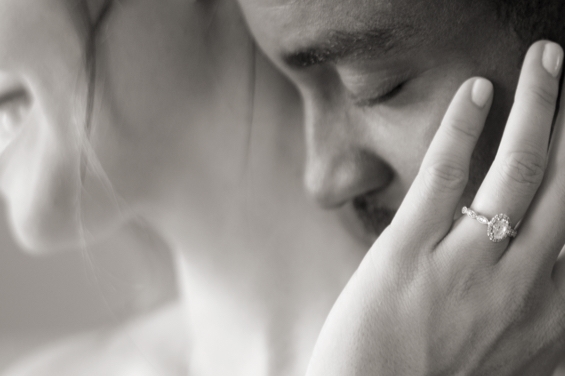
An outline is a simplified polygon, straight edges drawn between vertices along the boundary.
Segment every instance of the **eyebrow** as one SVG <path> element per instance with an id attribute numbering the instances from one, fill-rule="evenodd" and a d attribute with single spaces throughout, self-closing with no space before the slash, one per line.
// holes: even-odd
<path id="1" fill-rule="evenodd" d="M 363 31 L 357 31 L 353 32 L 332 30 L 326 35 L 311 45 L 289 53 L 284 53 L 282 57 L 284 62 L 289 66 L 296 69 L 302 69 L 321 64 L 338 61 L 347 58 L 375 55 L 381 53 L 387 53 L 401 45 L 406 45 L 409 41 L 414 39 L 417 34 L 415 29 L 408 25 L 394 25 L 393 27 L 379 28 L 375 28 Z"/>

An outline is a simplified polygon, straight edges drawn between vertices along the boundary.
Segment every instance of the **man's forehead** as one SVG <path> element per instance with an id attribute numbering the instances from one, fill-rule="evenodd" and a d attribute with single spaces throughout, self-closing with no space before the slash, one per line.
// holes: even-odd
<path id="1" fill-rule="evenodd" d="M 252 22 L 257 22 L 277 28 L 285 28 L 286 33 L 303 33 L 308 30 L 315 30 L 323 28 L 356 30 L 391 22 L 395 18 L 400 17 L 404 13 L 402 4 L 408 2 L 416 3 L 422 0 L 241 0 L 249 8 L 254 15 Z"/>
<path id="2" fill-rule="evenodd" d="M 281 54 L 307 48 L 321 40 L 327 39 L 330 34 L 342 34 L 361 35 L 365 32 L 372 34 L 397 30 L 404 36 L 411 34 L 417 35 L 434 34 L 446 24 L 440 19 L 453 16 L 452 12 L 458 7 L 459 0 L 434 0 L 240 0 L 251 28 L 260 44 L 269 46 L 275 49 L 274 53 Z"/>

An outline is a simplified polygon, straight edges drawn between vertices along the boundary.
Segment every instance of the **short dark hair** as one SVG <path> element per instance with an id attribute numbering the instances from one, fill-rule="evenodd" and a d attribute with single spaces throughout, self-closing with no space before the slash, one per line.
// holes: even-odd
<path id="1" fill-rule="evenodd" d="M 508 22 L 523 42 L 528 45 L 539 39 L 548 39 L 563 44 L 565 43 L 565 0 L 486 0 L 495 6 L 499 16 L 503 21 Z"/>

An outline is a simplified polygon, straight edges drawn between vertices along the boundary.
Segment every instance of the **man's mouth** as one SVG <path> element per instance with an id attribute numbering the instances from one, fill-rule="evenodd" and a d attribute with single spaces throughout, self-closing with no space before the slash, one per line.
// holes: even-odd
<path id="1" fill-rule="evenodd" d="M 391 222 L 396 213 L 396 209 L 392 209 L 383 205 L 374 195 L 366 194 L 355 198 L 343 208 L 340 211 L 340 218 L 347 229 L 357 238 L 370 247 L 374 242 Z"/>
<path id="2" fill-rule="evenodd" d="M 361 222 L 366 232 L 377 238 L 391 222 L 397 210 L 392 210 L 382 205 L 376 200 L 367 195 L 355 197 L 352 203 L 354 211 Z"/>

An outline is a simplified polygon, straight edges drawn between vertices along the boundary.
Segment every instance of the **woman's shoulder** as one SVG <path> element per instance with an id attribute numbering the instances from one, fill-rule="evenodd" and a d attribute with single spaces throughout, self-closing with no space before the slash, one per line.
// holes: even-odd
<path id="1" fill-rule="evenodd" d="M 186 336 L 182 330 L 182 319 L 179 304 L 170 304 L 152 313 L 139 317 L 117 329 L 85 333 L 68 338 L 51 345 L 21 360 L 17 364 L 6 371 L 5 376 L 30 376 L 105 375 L 113 376 L 128 375 L 137 375 L 141 376 L 186 374 L 184 366 L 180 361 L 185 357 Z"/>
<path id="2" fill-rule="evenodd" d="M 99 372 L 101 367 L 106 369 L 110 364 L 111 360 L 104 357 L 103 344 L 107 341 L 106 338 L 110 333 L 91 332 L 69 337 L 51 344 L 21 359 L 4 373 L 5 376 L 26 376 L 43 375 L 47 376 L 79 374 L 87 376 Z"/>

